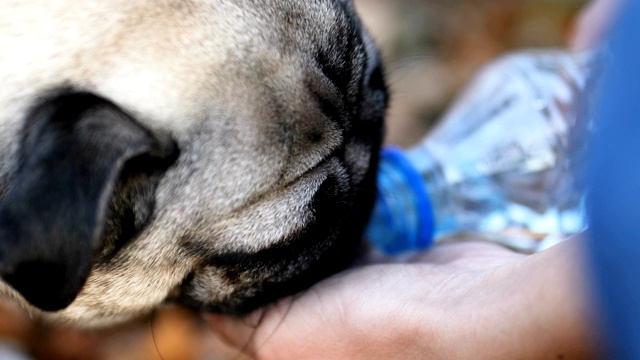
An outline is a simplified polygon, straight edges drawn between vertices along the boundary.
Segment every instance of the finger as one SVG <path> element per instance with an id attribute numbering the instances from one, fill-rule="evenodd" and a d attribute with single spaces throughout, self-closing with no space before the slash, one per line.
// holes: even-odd
<path id="1" fill-rule="evenodd" d="M 598 45 L 606 34 L 612 23 L 617 15 L 620 8 L 623 2 L 619 0 L 594 0 L 580 14 L 574 33 L 570 42 L 573 50 L 579 51 L 592 49 Z"/>

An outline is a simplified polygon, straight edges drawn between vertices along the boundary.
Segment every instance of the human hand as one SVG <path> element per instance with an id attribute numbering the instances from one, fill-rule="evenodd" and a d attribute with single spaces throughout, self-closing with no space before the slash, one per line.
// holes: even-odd
<path id="1" fill-rule="evenodd" d="M 585 345 L 581 309 L 572 299 L 580 296 L 567 271 L 568 262 L 557 264 L 553 261 L 568 258 L 564 243 L 548 253 L 526 257 L 490 243 L 459 243 L 439 245 L 428 252 L 403 261 L 369 265 L 345 271 L 317 284 L 302 294 L 287 298 L 241 319 L 213 315 L 209 316 L 209 323 L 227 342 L 243 353 L 259 359 L 372 359 L 381 358 L 512 359 L 568 358 L 579 353 L 584 359 Z"/>
<path id="2" fill-rule="evenodd" d="M 602 41 L 612 24 L 618 12 L 625 0 L 593 0 L 590 4 L 583 9 L 579 17 L 572 37 L 570 40 L 571 46 L 574 50 L 579 51 L 591 49 L 595 47 Z"/>

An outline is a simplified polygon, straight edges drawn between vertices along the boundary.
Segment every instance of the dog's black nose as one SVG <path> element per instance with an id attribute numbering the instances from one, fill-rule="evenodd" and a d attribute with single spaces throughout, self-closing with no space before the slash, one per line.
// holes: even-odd
<path id="1" fill-rule="evenodd" d="M 2 278 L 17 291 L 23 295 L 33 305 L 45 311 L 56 311 L 67 307 L 76 298 L 76 290 L 68 287 L 66 283 L 68 277 L 65 273 L 66 269 L 64 265 L 55 263 L 39 261 L 32 261 L 28 262 L 19 263 L 13 267 L 12 271 L 3 274 Z M 61 289 L 68 290 L 61 293 Z"/>

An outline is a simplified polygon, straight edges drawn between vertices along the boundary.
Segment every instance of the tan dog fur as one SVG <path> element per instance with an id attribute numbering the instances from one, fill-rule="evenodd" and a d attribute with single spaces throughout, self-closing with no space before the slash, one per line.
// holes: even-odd
<path id="1" fill-rule="evenodd" d="M 310 204 L 317 190 L 329 175 L 344 182 L 363 180 L 377 145 L 353 140 L 342 163 L 329 155 L 350 140 L 336 123 L 328 120 L 310 89 L 342 108 L 348 99 L 341 98 L 315 64 L 314 53 L 319 45 L 331 47 L 335 28 L 345 27 L 350 18 L 340 11 L 338 1 L 163 0 L 81 1 L 74 0 L 36 1 L 0 0 L 0 183 L 5 194 L 11 186 L 11 176 L 17 168 L 16 154 L 25 114 L 34 101 L 56 88 L 67 87 L 95 93 L 117 104 L 152 132 L 169 134 L 180 147 L 180 157 L 161 179 L 155 194 L 155 208 L 151 222 L 121 251 L 107 261 L 96 262 L 82 291 L 70 306 L 59 312 L 42 314 L 8 286 L 0 282 L 0 295 L 13 298 L 34 315 L 98 326 L 124 320 L 150 311 L 174 292 L 189 273 L 204 265 L 203 259 L 189 250 L 194 243 L 200 251 L 254 253 L 278 244 L 284 238 L 304 229 L 315 218 Z M 201 296 L 225 300 L 240 283 L 250 283 L 261 277 L 270 278 L 269 269 L 231 281 L 212 267 L 203 272 Z M 363 44 L 351 50 L 363 60 L 375 54 L 365 33 Z"/>

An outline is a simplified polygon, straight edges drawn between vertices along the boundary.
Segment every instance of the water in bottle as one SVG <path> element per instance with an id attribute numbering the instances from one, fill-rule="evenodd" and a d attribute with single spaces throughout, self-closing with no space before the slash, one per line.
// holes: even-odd
<path id="1" fill-rule="evenodd" d="M 479 236 L 527 252 L 538 251 L 583 230 L 586 226 L 584 214 L 584 193 L 575 178 L 575 152 L 569 152 L 571 134 L 577 130 L 578 101 L 586 83 L 590 58 L 588 54 L 573 54 L 558 50 L 527 51 L 506 55 L 483 68 L 434 129 L 417 145 L 407 151 L 388 147 L 382 152 L 378 179 L 378 196 L 366 237 L 376 248 L 391 254 L 428 247 L 434 241 L 457 235 Z"/>

